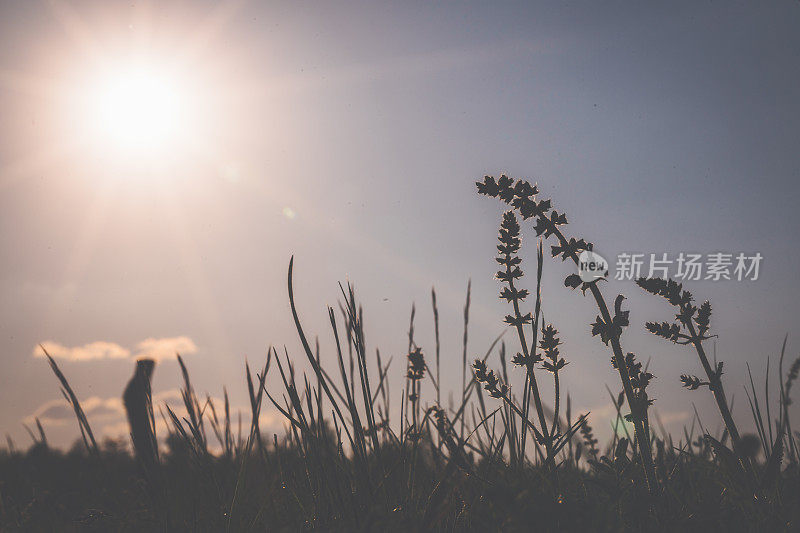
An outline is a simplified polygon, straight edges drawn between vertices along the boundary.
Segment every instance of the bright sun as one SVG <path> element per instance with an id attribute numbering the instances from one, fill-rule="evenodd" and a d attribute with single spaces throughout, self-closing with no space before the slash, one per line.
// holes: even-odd
<path id="1" fill-rule="evenodd" d="M 153 68 L 136 66 L 104 72 L 94 80 L 86 93 L 86 118 L 97 141 L 107 149 L 111 148 L 132 155 L 153 154 L 177 149 L 188 133 L 186 121 L 186 93 L 175 78 Z"/>

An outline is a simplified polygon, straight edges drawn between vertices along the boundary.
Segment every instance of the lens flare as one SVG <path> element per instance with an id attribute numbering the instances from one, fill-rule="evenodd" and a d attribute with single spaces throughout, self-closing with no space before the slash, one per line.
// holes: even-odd
<path id="1" fill-rule="evenodd" d="M 140 154 L 174 149 L 186 131 L 184 96 L 178 83 L 167 75 L 150 69 L 140 67 L 106 73 L 90 88 L 86 116 L 98 140 L 110 148 Z"/>

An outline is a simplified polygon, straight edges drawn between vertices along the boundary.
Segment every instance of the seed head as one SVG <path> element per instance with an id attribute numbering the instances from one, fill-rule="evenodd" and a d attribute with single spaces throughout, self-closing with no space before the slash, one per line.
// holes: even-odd
<path id="1" fill-rule="evenodd" d="M 416 348 L 408 354 L 408 368 L 407 375 L 410 380 L 419 380 L 424 377 L 425 369 L 425 363 L 423 355 L 420 348 Z"/>

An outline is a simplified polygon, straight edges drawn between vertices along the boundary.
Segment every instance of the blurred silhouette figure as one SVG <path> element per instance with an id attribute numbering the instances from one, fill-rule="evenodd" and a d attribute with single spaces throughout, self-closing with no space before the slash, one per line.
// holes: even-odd
<path id="1" fill-rule="evenodd" d="M 158 462 L 158 450 L 155 432 L 151 390 L 151 380 L 155 364 L 152 359 L 142 359 L 137 361 L 136 369 L 123 394 L 123 399 L 131 432 L 131 437 L 135 453 L 146 469 Z"/>

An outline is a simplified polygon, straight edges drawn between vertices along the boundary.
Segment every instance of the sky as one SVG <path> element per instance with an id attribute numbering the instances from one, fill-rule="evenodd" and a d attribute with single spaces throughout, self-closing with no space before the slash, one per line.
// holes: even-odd
<path id="1" fill-rule="evenodd" d="M 538 182 L 543 195 L 569 217 L 568 234 L 588 239 L 614 267 L 619 254 L 762 254 L 758 279 L 686 281 L 686 288 L 714 305 L 711 345 L 725 365 L 724 381 L 740 425 L 753 427 L 744 389 L 748 363 L 761 393 L 769 359 L 771 384 L 777 383 L 777 358 L 787 333 L 786 367 L 798 356 L 797 240 L 800 167 L 800 3 L 786 0 L 764 4 L 729 2 L 519 2 L 52 2 L 6 0 L 0 7 L 0 430 L 22 447 L 31 443 L 23 426 L 39 416 L 51 442 L 67 446 L 80 435 L 38 344 L 54 354 L 101 436 L 126 435 L 120 396 L 140 355 L 158 359 L 153 386 L 157 401 L 177 402 L 180 372 L 173 353 L 183 354 L 197 391 L 219 399 L 227 388 L 234 409 L 246 409 L 245 361 L 262 366 L 268 347 L 285 348 L 301 370 L 305 367 L 287 298 L 286 273 L 293 255 L 297 307 L 307 333 L 319 337 L 324 365 L 335 361 L 327 308 L 340 301 L 339 282 L 352 282 L 364 308 L 367 346 L 392 360 L 390 384 L 399 406 L 411 307 L 416 306 L 415 338 L 430 361 L 435 347 L 430 290 L 435 286 L 440 307 L 443 389 L 460 393 L 463 313 L 467 282 L 472 284 L 468 357 L 482 356 L 505 327 L 494 258 L 502 204 L 476 194 L 474 181 L 501 173 Z M 543 316 L 560 331 L 567 365 L 562 376 L 576 412 L 592 411 L 590 421 L 600 435 L 609 435 L 613 416 L 607 392 L 621 389 L 607 349 L 589 330 L 597 313 L 592 300 L 562 286 L 575 266 L 545 257 L 543 280 Z M 710 394 L 683 390 L 678 376 L 703 372 L 694 352 L 647 334 L 643 322 L 671 320 L 672 308 L 625 280 L 611 280 L 603 288 L 609 302 L 623 293 L 632 318 L 621 344 L 649 363 L 655 407 L 670 432 L 692 424 L 695 408 L 712 433 L 721 423 Z M 536 237 L 530 224 L 523 224 L 523 287 L 534 288 Z M 168 97 L 128 106 L 129 84 Z M 281 419 L 267 409 L 264 427 L 282 434 Z M 512 370 L 512 389 L 522 387 L 521 371 Z M 511 331 L 505 333 L 509 353 L 518 350 Z M 267 385 L 278 391 L 279 379 L 272 374 Z M 154 85 L 141 85 L 141 71 Z M 429 383 L 422 398 L 433 399 Z"/>

